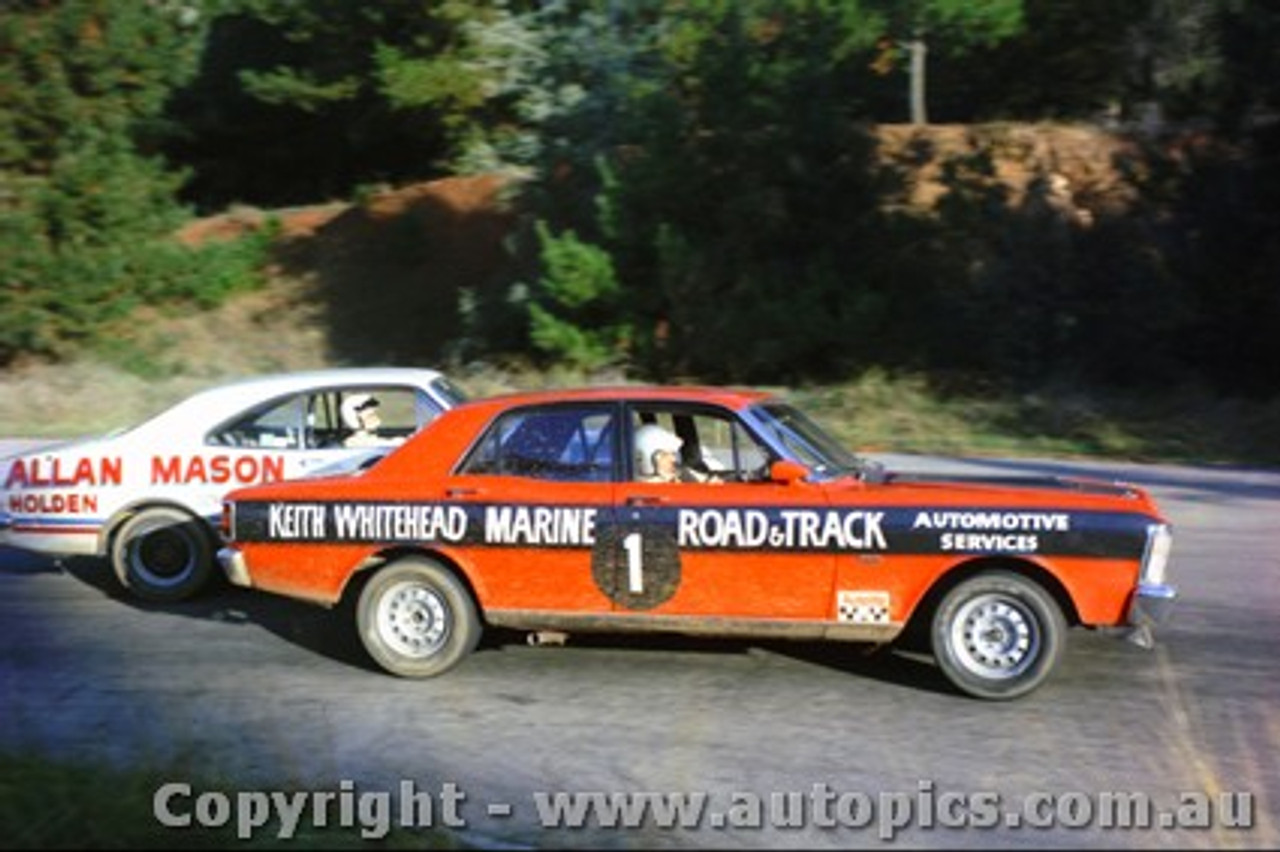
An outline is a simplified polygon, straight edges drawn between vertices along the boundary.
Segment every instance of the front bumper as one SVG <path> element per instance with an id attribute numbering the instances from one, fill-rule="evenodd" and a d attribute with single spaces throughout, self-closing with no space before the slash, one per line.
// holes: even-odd
<path id="1" fill-rule="evenodd" d="M 233 547 L 224 547 L 217 552 L 217 560 L 228 581 L 234 585 L 247 588 L 251 588 L 253 584 L 247 564 L 242 553 Z"/>
<path id="2" fill-rule="evenodd" d="M 1154 644 L 1152 629 L 1168 620 L 1178 596 L 1176 588 L 1168 584 L 1140 583 L 1133 596 L 1129 609 L 1127 621 L 1131 628 L 1127 636 L 1129 640 L 1144 648 L 1151 648 Z"/>

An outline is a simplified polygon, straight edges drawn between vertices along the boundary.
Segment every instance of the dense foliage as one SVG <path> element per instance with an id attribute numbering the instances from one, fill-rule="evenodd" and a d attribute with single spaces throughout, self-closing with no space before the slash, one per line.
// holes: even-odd
<path id="1" fill-rule="evenodd" d="M 214 302 L 259 278 L 264 242 L 194 252 L 166 238 L 182 218 L 240 202 L 275 206 L 365 195 L 370 187 L 459 173 L 507 172 L 519 190 L 509 275 L 461 295 L 465 321 L 451 350 L 476 355 L 510 350 L 589 367 L 615 362 L 648 376 L 743 381 L 799 380 L 895 366 L 1032 384 L 1050 379 L 1138 386 L 1197 380 L 1231 391 L 1271 393 L 1280 355 L 1280 292 L 1272 272 L 1280 256 L 1280 138 L 1276 131 L 1279 11 L 1265 0 L 1080 0 L 679 0 L 311 0 L 54 0 L 0 3 L 0 363 L 26 353 L 60 356 L 96 339 L 104 323 L 141 303 Z M 1080 222 L 1053 206 L 1053 173 L 1040 174 L 1026 197 L 1012 197 L 994 172 L 998 132 L 944 163 L 945 193 L 927 210 L 904 204 L 914 178 L 908 163 L 885 164 L 871 127 L 910 119 L 946 122 L 1084 121 L 1136 132 L 1146 147 L 1130 178 L 1133 202 Z"/>
<path id="2" fill-rule="evenodd" d="M 225 246 L 198 253 L 173 242 L 171 229 L 186 216 L 176 197 L 184 179 L 158 156 L 157 141 L 164 133 L 163 110 L 169 94 L 188 77 L 200 47 L 201 30 L 181 5 L 71 0 L 55 3 L 7 3 L 0 23 L 0 253 L 0 363 L 24 353 L 59 355 L 100 339 L 105 330 L 143 303 L 186 300 L 209 305 L 255 280 L 263 251 Z"/>

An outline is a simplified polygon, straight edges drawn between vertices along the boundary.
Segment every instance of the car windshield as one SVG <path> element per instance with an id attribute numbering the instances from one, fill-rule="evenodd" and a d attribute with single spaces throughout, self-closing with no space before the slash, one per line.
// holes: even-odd
<path id="1" fill-rule="evenodd" d="M 753 410 L 757 420 L 776 441 L 790 453 L 792 459 L 804 464 L 819 476 L 830 477 L 851 473 L 866 478 L 874 472 L 877 466 L 872 462 L 862 459 L 845 449 L 839 442 L 802 412 L 787 404 L 775 402 L 757 406 Z"/>
<path id="2" fill-rule="evenodd" d="M 434 391 L 452 406 L 462 404 L 468 400 L 468 395 L 459 385 L 442 376 L 434 379 L 431 384 Z"/>

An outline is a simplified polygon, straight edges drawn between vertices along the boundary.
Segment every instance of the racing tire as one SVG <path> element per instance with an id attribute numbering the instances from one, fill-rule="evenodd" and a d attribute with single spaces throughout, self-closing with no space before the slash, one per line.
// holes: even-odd
<path id="1" fill-rule="evenodd" d="M 155 602 L 174 602 L 192 597 L 204 589 L 215 571 L 213 534 L 206 522 L 175 508 L 155 507 L 140 511 L 124 522 L 112 539 L 110 556 L 115 574 L 122 585 L 139 598 Z"/>
<path id="2" fill-rule="evenodd" d="M 992 571 L 969 578 L 950 590 L 941 601 L 932 619 L 931 640 L 934 657 L 951 683 L 969 695 L 983 699 L 1006 700 L 1025 695 L 1040 686 L 1056 667 L 1065 649 L 1067 624 L 1060 606 L 1041 585 L 1009 571 Z"/>
<path id="3" fill-rule="evenodd" d="M 413 555 L 390 562 L 372 576 L 361 591 L 356 609 L 357 628 L 361 642 L 374 661 L 387 672 L 404 678 L 425 678 L 441 674 L 455 666 L 475 649 L 483 629 L 471 594 L 456 575 L 437 561 Z"/>

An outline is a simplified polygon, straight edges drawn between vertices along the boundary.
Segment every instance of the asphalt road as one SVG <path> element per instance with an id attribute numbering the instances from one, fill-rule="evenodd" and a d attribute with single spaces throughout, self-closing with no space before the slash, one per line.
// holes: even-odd
<path id="1" fill-rule="evenodd" d="M 103 562 L 80 559 L 61 564 L 12 551 L 0 552 L 0 748 L 164 769 L 192 789 L 168 802 L 173 813 L 216 818 L 216 805 L 259 802 L 240 793 L 292 790 L 335 792 L 329 817 L 375 828 L 380 817 L 446 825 L 472 845 L 516 847 L 815 848 L 920 847 L 1265 848 L 1280 845 L 1280 471 L 884 457 L 895 468 L 1087 473 L 1149 485 L 1176 527 L 1172 573 L 1182 597 L 1152 651 L 1104 634 L 1073 631 L 1065 663 L 1045 687 L 1023 700 L 992 704 L 954 694 L 929 660 L 896 653 L 858 654 L 847 646 L 575 637 L 564 647 L 530 647 L 516 634 L 492 634 L 463 666 L 438 679 L 412 683 L 383 674 L 366 661 L 341 613 L 229 587 L 182 605 L 146 606 L 122 595 Z M 695 828 L 547 828 L 539 821 L 539 795 L 581 791 L 707 795 Z M 379 800 L 395 793 L 417 810 L 378 812 Z M 276 834 L 283 822 L 257 828 L 259 838 Z"/>

